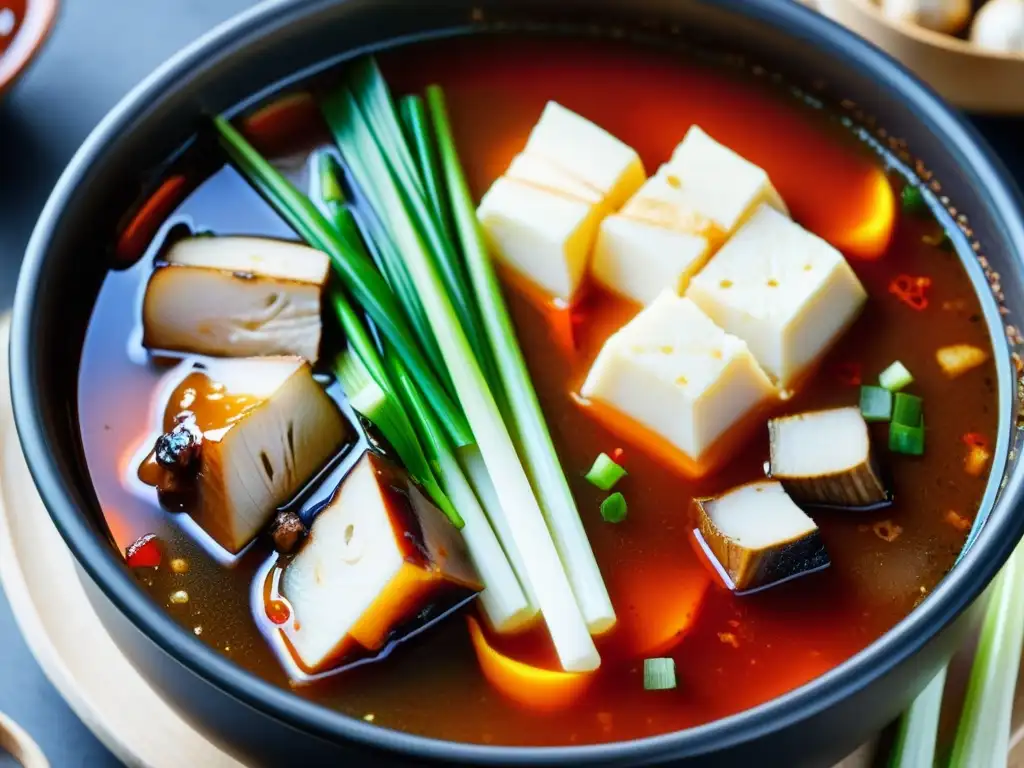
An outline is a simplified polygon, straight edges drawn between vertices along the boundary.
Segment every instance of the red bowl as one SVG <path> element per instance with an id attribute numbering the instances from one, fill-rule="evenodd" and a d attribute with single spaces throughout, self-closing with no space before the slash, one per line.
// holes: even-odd
<path id="1" fill-rule="evenodd" d="M 10 36 L 0 36 L 0 96 L 3 96 L 24 71 L 36 55 L 49 35 L 55 22 L 59 0 L 0 0 L 0 13 L 14 12 L 14 24 L 10 25 L 10 16 L 5 20 L 0 17 L 0 32 L 9 25 L 12 29 Z"/>

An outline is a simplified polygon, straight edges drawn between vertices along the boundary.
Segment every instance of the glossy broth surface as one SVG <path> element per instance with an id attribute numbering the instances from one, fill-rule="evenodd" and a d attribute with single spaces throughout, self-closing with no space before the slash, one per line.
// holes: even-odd
<path id="1" fill-rule="evenodd" d="M 567 347 L 556 316 L 513 285 L 507 292 L 529 368 L 620 620 L 616 630 L 598 641 L 603 664 L 581 700 L 555 715 L 532 712 L 507 701 L 483 679 L 462 617 L 454 618 L 402 647 L 387 661 L 294 691 L 377 725 L 461 741 L 518 745 L 577 744 L 629 739 L 686 728 L 743 710 L 799 686 L 863 649 L 909 613 L 953 566 L 967 531 L 949 522 L 950 511 L 968 523 L 976 513 L 987 479 L 964 472 L 965 433 L 978 433 L 994 444 L 997 420 L 995 372 L 991 362 L 954 380 L 943 376 L 934 357 L 938 346 L 963 342 L 991 349 L 980 307 L 956 255 L 922 241 L 937 225 L 901 214 L 887 254 L 875 261 L 849 260 L 871 296 L 864 312 L 785 411 L 856 404 L 859 390 L 849 375 L 859 370 L 866 384 L 896 358 L 916 374 L 914 392 L 924 398 L 928 429 L 926 455 L 919 459 L 882 452 L 894 478 L 895 504 L 878 512 L 814 512 L 833 565 L 825 571 L 752 596 L 735 597 L 713 578 L 693 548 L 691 500 L 763 476 L 768 432 L 761 430 L 723 470 L 696 482 L 683 479 L 638 444 L 614 435 L 591 419 L 572 398 L 605 338 L 638 311 L 636 306 L 593 290 L 575 311 L 575 349 Z M 395 94 L 438 82 L 445 87 L 462 158 L 478 199 L 521 146 L 549 98 L 585 115 L 638 150 L 652 174 L 693 123 L 767 170 L 798 223 L 829 239 L 862 219 L 883 160 L 819 110 L 764 82 L 621 44 L 546 39 L 488 38 L 421 45 L 389 54 L 380 59 Z M 254 575 L 271 551 L 262 539 L 229 568 L 218 562 L 145 492 L 128 482 L 151 435 L 167 368 L 136 353 L 139 297 L 152 266 L 148 257 L 130 269 L 107 276 L 86 339 L 80 378 L 80 421 L 89 467 L 115 542 L 122 551 L 143 533 L 157 533 L 165 544 L 164 566 L 139 574 L 140 585 L 186 629 L 256 674 L 285 686 L 289 682 L 254 620 L 250 599 Z M 223 167 L 199 185 L 171 217 L 220 234 L 294 235 L 233 169 Z M 603 523 L 597 510 L 604 495 L 582 479 L 598 452 L 620 449 L 629 475 L 618 487 L 628 498 L 629 516 L 619 525 Z M 676 660 L 679 685 L 673 692 L 644 691 L 643 658 L 668 654 Z M 494 643 L 523 661 L 552 663 L 546 636 L 539 632 Z M 929 277 L 928 308 L 916 312 L 888 290 L 898 275 Z M 338 479 L 334 472 L 303 505 L 330 492 Z M 302 154 L 288 165 L 303 180 Z M 175 557 L 188 564 L 183 574 L 167 565 Z M 885 429 L 874 435 L 884 449 Z"/>

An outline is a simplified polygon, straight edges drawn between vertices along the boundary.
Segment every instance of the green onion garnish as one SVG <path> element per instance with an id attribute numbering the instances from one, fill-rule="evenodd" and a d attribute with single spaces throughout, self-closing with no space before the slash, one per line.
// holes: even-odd
<path id="1" fill-rule="evenodd" d="M 644 660 L 644 690 L 670 690 L 677 688 L 675 661 L 671 658 L 652 658 Z"/>
<path id="2" fill-rule="evenodd" d="M 924 421 L 922 417 L 918 426 L 910 426 L 893 421 L 890 425 L 889 442 L 889 449 L 896 453 L 919 456 L 924 454 Z"/>
<path id="3" fill-rule="evenodd" d="M 586 480 L 601 490 L 608 491 L 623 477 L 627 475 L 627 471 L 613 460 L 606 454 L 602 452 L 597 457 L 592 467 L 585 476 Z"/>
<path id="4" fill-rule="evenodd" d="M 901 205 L 903 210 L 908 213 L 918 214 L 927 210 L 927 204 L 922 191 L 919 187 L 909 184 L 901 190 Z"/>
<path id="5" fill-rule="evenodd" d="M 882 422 L 890 420 L 893 408 L 893 395 L 889 390 L 878 386 L 866 385 L 861 387 L 860 398 L 860 410 L 866 422 Z"/>
<path id="6" fill-rule="evenodd" d="M 625 499 L 621 492 L 615 492 L 606 498 L 600 505 L 600 514 L 605 521 L 611 523 L 620 523 L 627 517 L 627 507 Z"/>
<path id="7" fill-rule="evenodd" d="M 892 416 L 892 421 L 901 425 L 915 427 L 919 426 L 921 422 L 922 410 L 922 399 L 917 396 L 901 392 L 895 394 Z"/>
<path id="8" fill-rule="evenodd" d="M 879 382 L 882 387 L 892 392 L 895 392 L 903 389 L 915 380 L 907 368 L 899 361 L 895 361 L 880 374 L 879 378 Z"/>

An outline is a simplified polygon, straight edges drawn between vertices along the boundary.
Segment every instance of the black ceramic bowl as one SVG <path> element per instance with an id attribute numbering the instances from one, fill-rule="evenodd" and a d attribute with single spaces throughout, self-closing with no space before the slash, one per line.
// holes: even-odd
<path id="1" fill-rule="evenodd" d="M 1010 323 L 1024 305 L 1023 271 L 1018 255 L 1024 244 L 1020 206 L 1000 167 L 967 124 L 888 57 L 796 3 L 765 0 L 575 0 L 490 3 L 470 0 L 294 0 L 263 5 L 228 24 L 176 57 L 132 93 L 95 130 L 58 183 L 31 240 L 17 293 L 11 345 L 12 386 L 18 427 L 31 469 L 53 518 L 81 566 L 96 603 L 116 640 L 140 669 L 203 730 L 257 765 L 408 764 L 416 760 L 461 763 L 597 766 L 677 762 L 730 765 L 829 765 L 895 717 L 952 653 L 967 631 L 969 607 L 1005 561 L 1024 529 L 1024 516 L 1015 512 L 1021 497 L 1021 467 L 993 479 L 987 502 L 1003 489 L 985 526 L 961 562 L 910 617 L 863 652 L 810 684 L 747 712 L 691 730 L 633 742 L 590 747 L 517 749 L 445 743 L 374 727 L 300 699 L 245 672 L 182 630 L 140 590 L 111 546 L 84 463 L 76 416 L 76 379 L 85 327 L 107 265 L 98 244 L 109 240 L 118 212 L 125 209 L 142 173 L 157 166 L 196 131 L 201 114 L 222 111 L 293 78 L 312 73 L 356 52 L 414 37 L 515 32 L 635 38 L 637 45 L 696 46 L 723 54 L 732 66 L 761 66 L 844 111 L 871 134 L 903 138 L 914 159 L 934 174 L 1000 278 Z M 978 262 L 963 239 L 964 262 L 982 298 L 997 353 L 1002 431 L 996 467 L 1004 467 L 1017 405 L 1016 388 L 999 309 Z"/>

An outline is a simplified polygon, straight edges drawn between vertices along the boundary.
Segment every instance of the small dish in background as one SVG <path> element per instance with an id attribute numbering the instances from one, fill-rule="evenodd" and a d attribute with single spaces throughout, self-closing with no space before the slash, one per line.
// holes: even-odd
<path id="1" fill-rule="evenodd" d="M 900 61 L 952 103 L 964 109 L 983 112 L 1007 114 L 1024 114 L 1024 55 L 989 51 L 960 38 L 927 29 L 907 22 L 895 21 L 884 16 L 873 0 L 818 0 L 814 5 L 824 14 L 872 42 Z"/>
<path id="2" fill-rule="evenodd" d="M 51 31 L 55 19 L 59 0 L 0 0 L 0 97 L 4 94 L 26 68 L 39 50 Z"/>

